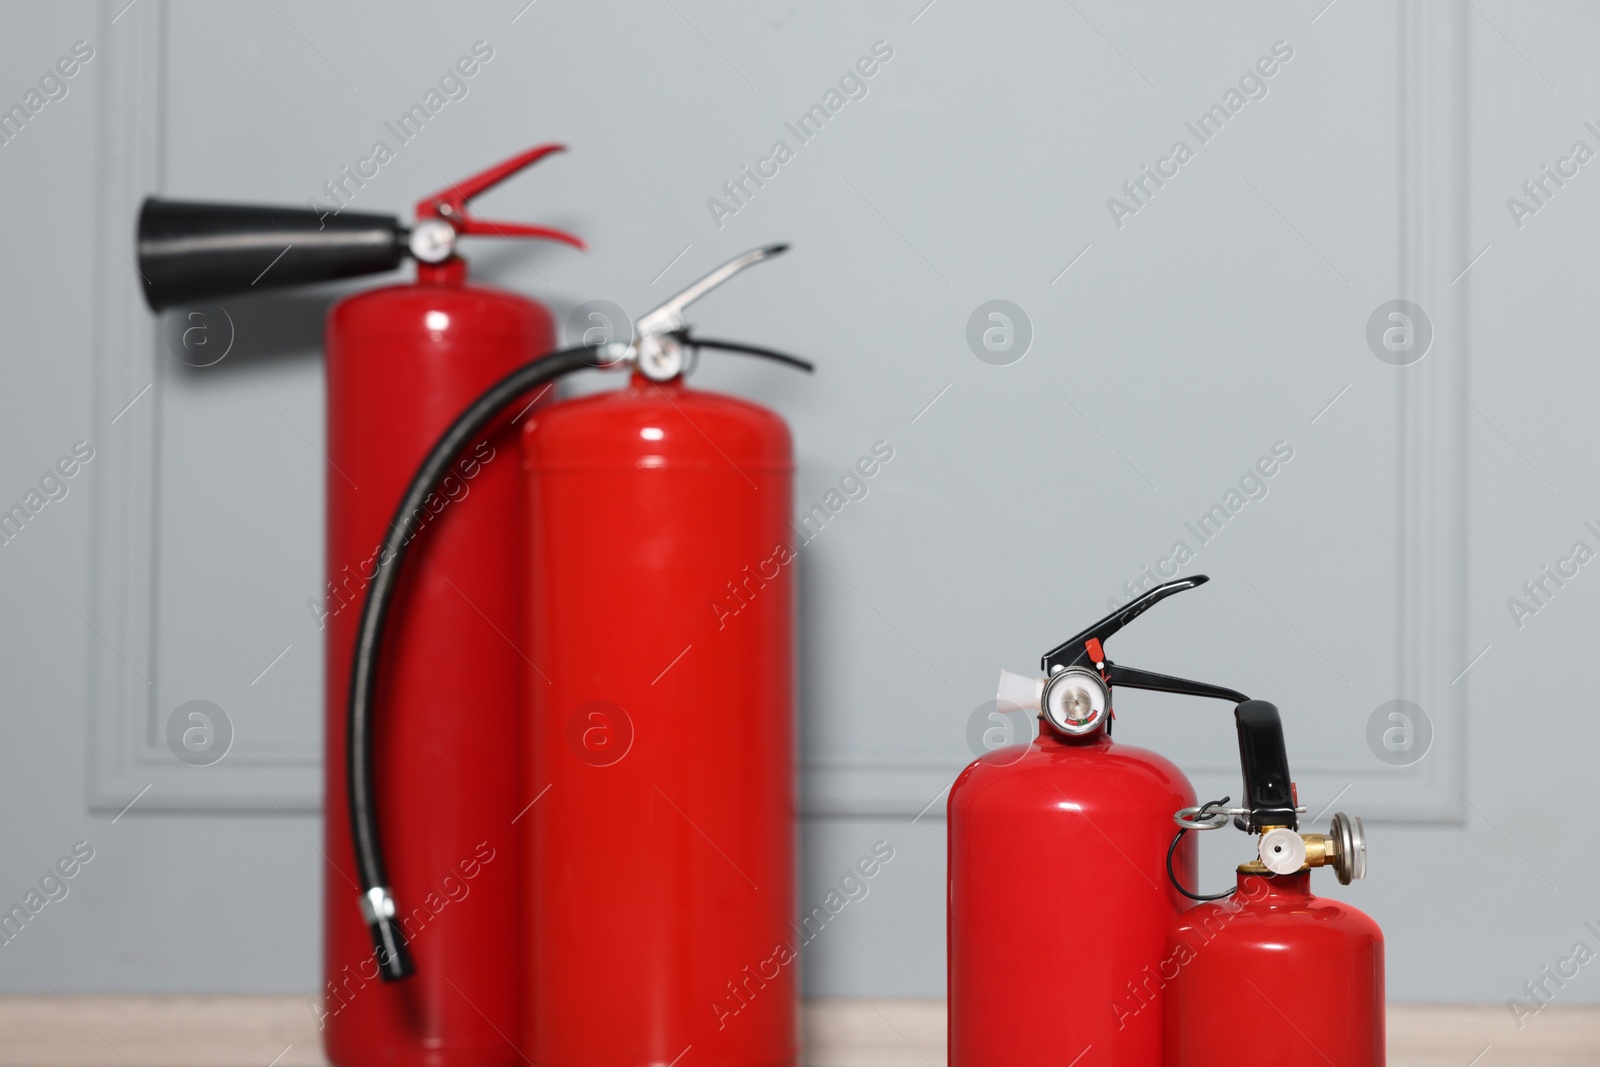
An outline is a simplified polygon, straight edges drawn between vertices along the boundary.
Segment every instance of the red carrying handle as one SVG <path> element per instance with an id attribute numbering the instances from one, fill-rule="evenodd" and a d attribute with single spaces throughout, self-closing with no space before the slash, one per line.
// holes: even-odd
<path id="1" fill-rule="evenodd" d="M 587 245 L 581 238 L 558 229 L 524 223 L 488 220 L 471 215 L 468 211 L 468 203 L 471 199 L 551 154 L 564 151 L 567 146 L 560 144 L 546 144 L 531 148 L 417 202 L 416 219 L 439 218 L 445 220 L 461 235 L 541 238 L 563 242 L 581 250 L 587 250 Z"/>

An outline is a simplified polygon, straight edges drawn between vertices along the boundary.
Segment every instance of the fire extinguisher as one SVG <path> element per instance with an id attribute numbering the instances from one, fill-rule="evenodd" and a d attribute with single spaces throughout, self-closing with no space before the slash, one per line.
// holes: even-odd
<path id="1" fill-rule="evenodd" d="M 1287 1063 L 1334 1063 L 1344 1067 L 1381 1067 L 1385 1062 L 1384 950 L 1382 934 L 1374 920 L 1349 905 L 1310 894 L 1310 869 L 1330 865 L 1343 885 L 1366 876 L 1366 845 L 1362 820 L 1335 812 L 1328 834 L 1299 834 L 1300 807 L 1290 774 L 1279 710 L 1267 701 L 1248 701 L 1235 708 L 1246 805 L 1229 809 L 1229 798 L 1175 811 L 1174 850 L 1188 831 L 1217 829 L 1229 823 L 1258 836 L 1256 858 L 1238 866 L 1235 889 L 1204 897 L 1181 885 L 1175 872 L 1168 871 L 1173 885 L 1189 898 L 1205 901 L 1172 920 L 1164 956 L 1156 969 L 1155 984 L 1165 983 L 1166 1067 L 1227 1067 L 1254 1059 Z"/>
<path id="2" fill-rule="evenodd" d="M 1043 678 L 1001 673 L 999 699 L 1002 710 L 1038 713 L 1044 725 L 1030 745 L 997 749 L 971 763 L 954 782 L 948 801 L 948 931 L 949 1061 L 952 1067 L 1057 1067 L 1071 1063 L 1150 1067 L 1163 1063 L 1162 991 L 1151 993 L 1151 1007 L 1120 1011 L 1117 1000 L 1141 980 L 1145 968 L 1165 955 L 1168 928 L 1190 903 L 1167 878 L 1168 861 L 1192 885 L 1196 860 L 1190 841 L 1170 849 L 1172 811 L 1194 805 L 1194 789 L 1176 765 L 1154 752 L 1112 742 L 1113 692 L 1119 686 L 1240 702 L 1248 698 L 1234 690 L 1123 666 L 1108 660 L 1104 643 L 1161 599 L 1208 581 L 1199 575 L 1155 587 L 1042 656 Z M 1042 995 L 1048 1024 L 1034 1021 Z"/>
<path id="3" fill-rule="evenodd" d="M 636 321 L 632 336 L 555 352 L 515 370 L 468 405 L 427 453 L 395 511 L 402 517 L 437 489 L 467 445 L 531 392 L 567 374 L 589 368 L 629 371 L 626 387 L 541 407 L 522 431 L 527 485 L 526 566 L 521 579 L 529 626 L 525 804 L 518 813 L 528 867 L 527 895 L 504 933 L 525 961 L 524 1052 L 529 1062 L 590 1066 L 675 1063 L 694 1049 L 694 1063 L 746 1067 L 795 1063 L 796 950 L 792 933 L 795 813 L 792 450 L 788 430 L 778 415 L 741 399 L 688 389 L 683 380 L 702 348 L 770 358 L 809 371 L 811 364 L 769 349 L 693 336 L 683 315 L 687 306 L 740 271 L 786 249 L 775 244 L 733 259 Z M 384 852 L 417 831 L 397 818 L 370 775 L 370 755 L 389 719 L 374 714 L 409 543 L 392 522 L 362 609 L 349 694 L 350 792 L 359 875 L 378 961 L 387 979 L 411 973 L 403 921 L 409 903 L 389 887 Z"/>
<path id="4" fill-rule="evenodd" d="M 138 247 L 147 300 L 154 311 L 220 297 L 395 270 L 408 254 L 417 262 L 417 280 L 350 296 L 331 309 L 326 332 L 327 413 L 326 646 L 325 848 L 323 1029 L 328 1055 L 337 1064 L 515 1064 L 522 981 L 514 936 L 524 897 L 519 846 L 510 819 L 524 803 L 524 773 L 516 742 L 523 730 L 523 600 L 515 578 L 522 563 L 520 446 L 516 429 L 499 424 L 473 440 L 438 488 L 399 516 L 394 511 L 411 471 L 440 432 L 489 384 L 555 346 L 554 322 L 545 307 L 518 295 L 472 284 L 454 244 L 463 236 L 544 238 L 583 248 L 580 239 L 550 228 L 482 219 L 469 212 L 468 201 L 562 147 L 544 144 L 418 201 L 412 226 L 386 215 L 149 199 L 141 212 Z M 378 774 L 386 810 L 408 832 L 389 849 L 389 878 L 416 907 L 401 917 L 427 975 L 418 986 L 381 983 L 352 887 L 358 880 L 347 797 L 347 754 L 365 750 L 345 730 L 351 659 L 363 595 L 379 570 L 378 551 L 392 519 L 408 539 L 422 534 L 388 645 L 385 740 L 362 770 Z"/>
<path id="5" fill-rule="evenodd" d="M 388 456 L 387 526 L 373 522 L 353 643 L 330 646 L 330 673 L 349 664 L 344 717 L 330 727 L 330 800 L 342 789 L 349 810 L 328 815 L 349 836 L 328 839 L 353 890 L 328 878 L 327 924 L 345 934 L 358 912 L 372 939 L 372 973 L 395 986 L 361 987 L 340 1012 L 371 998 L 382 1010 L 327 1041 L 337 1063 L 676 1063 L 693 1047 L 697 1063 L 743 1067 L 795 1062 L 796 951 L 791 940 L 794 864 L 793 453 L 787 426 L 771 411 L 732 397 L 687 389 L 683 380 L 704 348 L 763 357 L 811 371 L 811 364 L 766 348 L 692 336 L 684 309 L 735 274 L 786 249 L 776 244 L 736 257 L 638 320 L 631 333 L 525 361 L 481 391 L 455 392 L 429 414 L 444 414 Z M 481 638 L 458 612 L 434 621 L 422 641 L 404 639 L 452 580 L 435 561 L 450 524 L 495 527 L 486 544 L 517 546 L 512 562 L 486 551 L 470 561 L 514 620 L 494 625 L 523 664 L 520 692 L 486 692 L 464 676 L 473 666 L 456 652 Z M 538 406 L 523 430 L 524 515 L 463 503 L 416 527 L 485 439 L 560 377 L 587 368 L 631 371 L 624 389 Z M 525 865 L 527 877 L 504 892 L 428 916 L 442 872 L 416 863 L 463 826 L 485 837 L 444 878 L 481 877 L 497 851 L 491 840 L 515 840 L 500 868 Z M 514 760 L 515 804 L 483 768 Z M 414 685 L 440 698 L 430 714 L 405 712 Z M 397 375 L 394 388 L 428 393 L 429 375 Z M 452 913 L 472 935 L 439 939 L 434 933 Z"/>

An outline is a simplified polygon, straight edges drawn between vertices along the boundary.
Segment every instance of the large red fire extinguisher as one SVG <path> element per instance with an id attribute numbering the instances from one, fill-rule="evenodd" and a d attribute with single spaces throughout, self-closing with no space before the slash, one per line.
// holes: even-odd
<path id="1" fill-rule="evenodd" d="M 531 678 L 529 787 L 541 797 L 524 819 L 531 871 L 526 930 L 528 1056 L 533 1063 L 590 1067 L 679 1063 L 752 1067 L 793 1063 L 797 987 L 793 909 L 795 811 L 792 455 L 789 432 L 778 415 L 746 401 L 686 387 L 681 307 L 710 286 L 699 286 L 642 319 L 625 388 L 548 406 L 529 421 L 523 437 L 528 471 L 530 657 L 539 669 Z M 737 270 L 771 253 L 764 249 L 731 264 Z"/>
<path id="2" fill-rule="evenodd" d="M 578 1065 L 673 1064 L 694 1050 L 694 1063 L 746 1067 L 795 1062 L 795 952 L 789 932 L 794 902 L 794 557 L 790 527 L 791 442 L 781 418 L 739 399 L 692 391 L 682 383 L 700 349 L 722 349 L 812 368 L 771 349 L 692 337 L 682 311 L 725 279 L 785 249 L 776 245 L 742 254 L 639 319 L 631 335 L 555 352 L 512 372 L 467 406 L 424 458 L 395 513 L 401 515 L 429 496 L 470 442 L 540 386 L 586 367 L 630 371 L 626 388 L 542 407 L 522 434 L 528 478 L 528 556 L 523 574 L 528 608 L 530 711 L 523 838 L 530 868 L 521 947 L 526 980 L 523 1021 L 527 1061 Z M 384 840 L 405 836 L 406 826 L 380 816 L 369 764 L 386 623 L 395 607 L 409 543 L 391 525 L 363 608 L 350 687 L 350 737 L 357 740 L 349 786 L 358 862 L 376 952 L 387 976 L 404 977 L 410 967 L 396 916 L 406 912 L 384 880 Z M 738 614 L 717 605 L 731 594 L 742 599 Z"/>
<path id="3" fill-rule="evenodd" d="M 795 1062 L 796 952 L 791 934 L 794 871 L 792 454 L 788 430 L 775 414 L 742 400 L 688 389 L 683 380 L 702 349 L 723 349 L 811 369 L 808 363 L 764 348 L 691 336 L 684 309 L 736 273 L 785 249 L 779 244 L 731 260 L 637 321 L 631 332 L 524 362 L 474 396 L 451 393 L 449 424 L 423 448 L 406 448 L 387 516 L 365 561 L 343 725 L 348 838 L 329 841 L 354 853 L 349 873 L 373 947 L 371 972 L 392 983 L 374 998 L 396 1007 L 345 1041 L 328 1040 L 338 1063 L 553 1063 L 578 1067 L 681 1062 L 744 1067 Z M 461 681 L 460 642 L 475 639 L 454 615 L 455 635 L 400 644 L 424 602 L 418 592 L 455 585 L 434 563 L 433 544 L 448 522 L 497 525 L 495 547 L 524 531 L 512 565 L 486 552 L 477 562 L 497 604 L 522 616 L 495 627 L 523 662 L 520 699 L 472 690 L 408 732 L 406 684 L 453 686 Z M 474 501 L 453 505 L 419 532 L 412 521 L 467 473 L 481 443 L 561 376 L 588 368 L 630 371 L 623 390 L 540 406 L 523 431 L 524 514 L 484 513 Z M 434 886 L 398 860 L 425 848 L 447 822 L 483 828 L 444 879 L 481 878 L 492 863 L 528 869 L 520 889 L 450 905 L 473 930 L 447 953 L 434 937 Z M 472 1044 L 479 1031 L 443 1032 L 459 1008 L 478 1012 L 497 1040 Z M 519 765 L 514 804 L 481 769 L 508 757 Z M 357 914 L 350 890 L 328 881 L 329 926 Z M 520 722 L 480 706 L 498 701 L 525 714 Z"/>
<path id="4" fill-rule="evenodd" d="M 475 438 L 434 492 L 400 517 L 394 508 L 427 448 L 471 400 L 506 373 L 554 347 L 553 319 L 540 304 L 511 293 L 471 284 L 454 244 L 460 236 L 542 237 L 584 247 L 579 239 L 550 228 L 481 219 L 468 212 L 468 201 L 561 147 L 537 146 L 420 201 L 409 229 L 392 216 L 149 199 L 140 218 L 139 249 L 148 302 L 156 310 L 242 293 L 393 270 L 408 254 L 417 261 L 417 281 L 350 296 L 333 307 L 327 326 L 327 582 L 325 603 L 327 724 L 325 757 L 324 1038 L 329 1057 L 340 1065 L 515 1064 L 523 981 L 514 936 L 524 896 L 517 832 L 509 821 L 524 801 L 524 772 L 515 741 L 523 732 L 523 599 L 514 576 L 521 566 L 521 462 L 517 432 L 502 424 Z M 420 544 L 387 645 L 385 741 L 370 757 L 388 813 L 408 831 L 390 844 L 387 880 L 414 906 L 396 917 L 425 973 L 418 983 L 392 987 L 381 982 L 357 899 L 347 788 L 349 666 L 364 592 L 378 571 L 378 551 L 392 519 Z"/>
<path id="5" fill-rule="evenodd" d="M 552 353 L 514 371 L 470 404 L 428 452 L 397 508 L 398 516 L 428 497 L 471 441 L 530 393 L 566 374 L 587 368 L 627 370 L 630 381 L 619 391 L 557 402 L 538 411 L 523 432 L 528 484 L 527 566 L 523 574 L 529 625 L 526 803 L 520 811 L 530 868 L 520 947 L 526 969 L 524 1048 L 529 1062 L 591 1067 L 680 1062 L 736 1067 L 793 1064 L 795 1055 L 796 954 L 791 933 L 794 870 L 792 453 L 788 431 L 778 416 L 746 401 L 688 389 L 683 380 L 700 348 L 721 349 L 811 367 L 767 348 L 693 337 L 682 314 L 688 305 L 738 272 L 784 250 L 772 245 L 735 258 L 637 321 L 631 335 Z M 361 768 L 375 728 L 380 660 L 409 544 L 392 525 L 363 608 L 353 662 L 349 717 L 354 750 L 350 788 L 359 870 L 375 946 L 386 975 L 402 978 L 410 970 L 396 918 L 406 911 L 383 880 L 385 843 L 407 835 Z M 720 602 L 739 596 L 738 612 Z"/>
<path id="6" fill-rule="evenodd" d="M 1001 710 L 1039 713 L 1044 726 L 1030 745 L 998 749 L 969 764 L 952 786 L 948 803 L 948 929 L 949 1061 L 952 1067 L 1064 1067 L 1155 1067 L 1163 1062 L 1163 1016 L 1158 989 L 1149 1008 L 1119 1013 L 1115 1001 L 1141 980 L 1145 968 L 1165 955 L 1168 926 L 1190 903 L 1167 878 L 1173 811 L 1194 805 L 1193 787 L 1176 765 L 1156 753 L 1111 741 L 1113 691 L 1120 685 L 1239 702 L 1248 699 L 1236 691 L 1111 663 L 1103 644 L 1159 600 L 1207 581 L 1198 575 L 1154 588 L 1042 656 L 1043 679 L 1001 672 Z M 1196 861 L 1188 842 L 1180 842 L 1169 859 L 1191 885 Z M 1048 1024 L 1036 1020 L 1042 995 Z"/>
<path id="7" fill-rule="evenodd" d="M 1289 770 L 1279 709 L 1264 701 L 1248 701 L 1235 708 L 1246 804 L 1228 809 L 1228 799 L 1174 812 L 1178 839 L 1190 830 L 1218 829 L 1230 822 L 1258 837 L 1255 859 L 1238 866 L 1236 888 L 1210 896 L 1205 902 L 1177 916 L 1170 925 L 1165 954 L 1134 999 L 1165 983 L 1166 1067 L 1231 1067 L 1242 1062 L 1331 1063 L 1344 1067 L 1382 1067 L 1385 1061 L 1384 951 L 1381 931 L 1372 919 L 1349 905 L 1310 894 L 1311 868 L 1332 866 L 1341 885 L 1366 876 L 1366 843 L 1361 819 L 1335 813 L 1328 834 L 1299 834 L 1299 807 Z"/>

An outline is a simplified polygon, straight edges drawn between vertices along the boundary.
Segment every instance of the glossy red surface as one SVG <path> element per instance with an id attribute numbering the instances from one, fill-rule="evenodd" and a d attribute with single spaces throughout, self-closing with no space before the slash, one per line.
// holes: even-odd
<path id="1" fill-rule="evenodd" d="M 1382 933 L 1372 919 L 1348 905 L 1309 894 L 1310 871 L 1286 876 L 1239 874 L 1235 897 L 1198 906 L 1174 921 L 1169 935 L 1166 1010 L 1168 1067 L 1236 1067 L 1240 1063 L 1335 1064 L 1339 1067 L 1380 1067 L 1385 1063 L 1384 952 Z"/>
<path id="2" fill-rule="evenodd" d="M 492 381 L 553 346 L 553 325 L 545 309 L 519 296 L 464 284 L 464 266 L 457 261 L 422 270 L 423 284 L 394 286 L 352 297 L 333 309 L 327 332 L 327 494 L 326 797 L 324 925 L 325 1048 L 340 1067 L 364 1065 L 511 1065 L 525 1062 L 510 1041 L 520 1031 L 521 989 L 517 944 L 523 901 L 516 813 L 528 802 L 519 753 L 522 738 L 521 475 L 517 435 L 505 428 L 467 452 L 412 551 L 397 600 L 383 665 L 376 722 L 376 776 L 392 888 L 419 968 L 416 977 L 391 985 L 377 980 L 371 944 L 361 916 L 345 798 L 345 720 L 350 654 L 374 554 L 414 469 L 449 422 Z"/>
<path id="3" fill-rule="evenodd" d="M 742 400 L 636 378 L 623 389 L 548 406 L 531 419 L 523 436 L 528 475 L 531 740 L 527 783 L 539 799 L 520 821 L 531 867 L 522 947 L 530 970 L 526 992 L 529 1062 L 569 1067 L 670 1064 L 752 1067 L 795 1063 L 797 947 L 794 929 L 794 565 L 790 545 L 792 458 L 788 431 L 777 415 Z"/>
<path id="4" fill-rule="evenodd" d="M 1176 810 L 1195 804 L 1193 788 L 1175 765 L 1153 752 L 1113 742 L 1103 735 L 1064 740 L 1045 728 L 1027 749 L 1001 749 L 974 761 L 957 780 L 949 798 L 948 921 L 949 1062 L 952 1067 L 1157 1067 L 1162 1061 L 1162 1004 L 1134 1012 L 1119 1012 L 1117 1001 L 1163 959 L 1168 925 L 1189 903 L 1171 887 L 1164 867 Z M 1175 858 L 1175 869 L 1188 886 L 1194 879 L 1193 841 L 1185 840 Z"/>

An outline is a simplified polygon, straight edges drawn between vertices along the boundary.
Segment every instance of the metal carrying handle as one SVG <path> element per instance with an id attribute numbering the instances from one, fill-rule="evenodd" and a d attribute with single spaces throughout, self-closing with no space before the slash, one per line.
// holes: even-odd
<path id="1" fill-rule="evenodd" d="M 549 143 L 528 149 L 418 201 L 415 210 L 418 223 L 431 219 L 441 219 L 447 222 L 456 235 L 522 237 L 555 240 L 585 251 L 588 247 L 582 239 L 559 229 L 526 223 L 482 219 L 469 213 L 468 204 L 470 200 L 550 155 L 566 151 L 565 144 Z"/>
<path id="2" fill-rule="evenodd" d="M 1204 574 L 1161 584 L 1076 634 L 1041 657 L 1041 667 L 1051 675 L 1070 667 L 1091 668 L 1099 672 L 1108 685 L 1167 692 L 1241 703 L 1248 699 L 1243 693 L 1223 687 L 1124 666 L 1112 662 L 1104 651 L 1104 643 L 1124 627 L 1163 599 L 1180 592 L 1195 588 L 1210 580 Z"/>
<path id="3" fill-rule="evenodd" d="M 707 274 L 638 319 L 635 328 L 636 336 L 641 339 L 671 334 L 687 328 L 683 313 L 685 308 L 747 268 L 789 250 L 788 243 L 779 243 L 754 249 L 730 260 Z"/>
<path id="4" fill-rule="evenodd" d="M 651 381 L 664 382 L 685 374 L 691 366 L 691 353 L 701 347 L 714 348 L 777 360 L 810 372 L 812 368 L 806 361 L 767 349 L 732 342 L 699 340 L 690 335 L 683 312 L 691 304 L 747 268 L 785 252 L 789 246 L 781 243 L 754 249 L 726 262 L 636 320 L 633 335 L 627 342 L 614 342 L 601 348 L 600 353 L 608 366 L 631 366 Z"/>
<path id="5" fill-rule="evenodd" d="M 1057 663 L 1069 664 L 1083 660 L 1086 643 L 1093 640 L 1102 644 L 1157 603 L 1176 593 L 1195 588 L 1210 581 L 1208 575 L 1197 575 L 1187 578 L 1174 580 L 1154 587 L 1122 607 L 1115 610 L 1042 656 L 1042 667 L 1049 672 Z"/>

